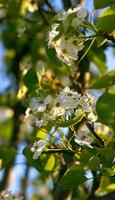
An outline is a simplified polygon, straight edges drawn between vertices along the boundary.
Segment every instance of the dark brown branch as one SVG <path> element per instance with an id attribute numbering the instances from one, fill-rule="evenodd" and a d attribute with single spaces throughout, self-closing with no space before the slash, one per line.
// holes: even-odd
<path id="1" fill-rule="evenodd" d="M 50 4 L 48 0 L 45 1 L 45 2 L 49 8 L 52 13 L 55 14 L 56 14 L 54 7 Z"/>
<path id="2" fill-rule="evenodd" d="M 67 9 L 71 7 L 71 0 L 62 0 L 63 5 L 64 9 Z"/>
<path id="3" fill-rule="evenodd" d="M 86 124 L 89 129 L 97 139 L 99 141 L 100 141 L 101 146 L 103 147 L 104 145 L 104 140 L 103 142 L 102 138 L 99 137 L 95 131 L 94 128 L 93 124 L 87 123 Z"/>
<path id="4" fill-rule="evenodd" d="M 102 36 L 106 39 L 112 41 L 114 44 L 115 42 L 115 37 L 114 36 L 109 34 L 106 32 L 102 30 L 99 30 L 100 37 L 101 36 Z"/>
<path id="5" fill-rule="evenodd" d="M 39 7 L 38 11 L 45 25 L 48 26 L 49 24 L 43 12 L 42 8 L 38 3 L 38 9 Z"/>

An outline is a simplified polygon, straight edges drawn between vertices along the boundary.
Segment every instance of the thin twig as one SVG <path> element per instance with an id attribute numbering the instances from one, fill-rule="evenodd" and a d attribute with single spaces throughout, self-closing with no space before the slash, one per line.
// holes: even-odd
<path id="1" fill-rule="evenodd" d="M 83 61 L 83 59 L 86 55 L 92 46 L 95 41 L 96 37 L 95 36 L 92 40 L 91 44 L 89 46 L 83 55 L 78 62 L 78 66 L 81 61 L 82 59 Z"/>
<path id="2" fill-rule="evenodd" d="M 43 20 L 45 25 L 48 26 L 49 24 L 46 18 L 40 5 L 38 5 L 39 7 L 38 11 L 40 15 Z"/>

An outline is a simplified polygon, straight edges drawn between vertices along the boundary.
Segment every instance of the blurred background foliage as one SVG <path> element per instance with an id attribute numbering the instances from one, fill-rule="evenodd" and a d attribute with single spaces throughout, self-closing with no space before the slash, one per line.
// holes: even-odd
<path id="1" fill-rule="evenodd" d="M 2 78 L 2 71 L 6 74 L 2 79 L 0 87 L 0 166 L 1 170 L 0 175 L 1 182 L 0 186 L 0 190 L 7 189 L 13 190 L 23 195 L 24 199 L 39 200 L 37 199 L 50 200 L 74 199 L 83 200 L 87 199 L 92 200 L 98 199 L 109 200 L 115 199 L 115 186 L 114 181 L 115 169 L 113 161 L 115 144 L 114 141 L 113 130 L 115 130 L 115 90 L 113 85 L 115 84 L 115 71 L 108 72 L 107 60 L 106 57 L 108 48 L 111 48 L 111 59 L 115 54 L 114 48 L 115 46 L 115 11 L 113 8 L 100 14 L 101 10 L 96 10 L 93 16 L 96 25 L 99 30 L 103 30 L 102 35 L 98 37 L 94 44 L 80 63 L 76 76 L 72 75 L 71 68 L 59 61 L 54 50 L 47 47 L 48 34 L 51 18 L 61 10 L 76 6 L 78 3 L 87 6 L 91 13 L 90 7 L 93 1 L 71 0 L 54 1 L 42 0 L 0 0 L 0 38 L 1 42 L 0 51 L 2 55 L 3 48 L 5 48 L 5 52 L 1 62 L 0 72 Z M 29 124 L 24 122 L 24 116 L 28 100 L 37 93 L 50 94 L 55 94 L 66 86 L 68 86 L 82 93 L 89 88 L 98 96 L 104 93 L 98 100 L 97 105 L 97 111 L 99 118 L 102 123 L 100 128 L 96 127 L 97 134 L 102 137 L 105 141 L 106 146 L 102 149 L 90 150 L 85 150 L 73 157 L 65 155 L 43 155 L 39 161 L 33 161 L 31 153 L 28 148 L 23 151 L 28 161 L 28 163 L 22 154 L 22 150 L 26 145 L 30 144 L 37 138 L 45 139 L 50 129 L 37 129 L 29 126 Z M 95 9 L 105 8 L 108 6 L 114 6 L 115 1 L 103 1 L 95 0 L 94 5 Z M 72 166 L 62 179 L 62 188 L 56 186 L 67 168 L 70 167 L 73 161 L 82 163 L 80 168 L 76 165 Z M 83 174 L 83 168 L 88 164 L 91 170 L 87 173 L 87 177 L 92 180 L 85 182 L 87 179 Z M 61 133 L 68 133 L 69 129 L 64 129 Z M 86 48 L 90 45 L 90 40 L 86 44 Z M 81 58 L 85 50 L 84 50 L 79 55 Z M 101 173 L 97 170 L 102 166 Z M 67 190 L 62 190 L 64 185 Z M 4 85 L 7 80 L 6 88 Z M 69 191 L 72 187 L 73 192 Z M 93 160 L 89 159 L 93 156 Z"/>

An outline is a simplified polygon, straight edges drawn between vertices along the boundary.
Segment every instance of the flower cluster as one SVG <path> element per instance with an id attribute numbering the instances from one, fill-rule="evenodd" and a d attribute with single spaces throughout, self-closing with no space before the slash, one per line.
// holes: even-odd
<path id="1" fill-rule="evenodd" d="M 91 143 L 95 140 L 90 136 L 89 135 L 87 132 L 83 131 L 79 132 L 78 133 L 75 137 L 74 141 L 79 145 L 82 146 L 86 146 L 92 148 Z"/>
<path id="2" fill-rule="evenodd" d="M 53 97 L 49 95 L 48 96 L 44 98 L 40 97 L 35 97 L 31 99 L 29 103 L 29 107 L 26 111 L 26 114 L 25 119 L 29 121 L 31 125 L 33 125 L 40 128 L 45 126 L 49 123 L 53 125 L 52 126 L 58 121 L 63 122 L 72 119 L 74 119 L 80 111 L 82 111 L 87 119 L 88 120 L 93 122 L 96 121 L 97 117 L 95 113 L 95 102 L 94 98 L 91 94 L 87 93 L 83 95 L 79 94 L 75 91 L 72 91 L 70 88 L 66 87 L 58 94 L 54 97 Z"/>
<path id="3" fill-rule="evenodd" d="M 85 8 L 79 6 L 75 8 L 67 10 L 68 11 L 63 11 L 58 18 L 56 23 L 52 24 L 51 29 L 50 33 L 49 31 L 48 46 L 51 47 L 55 48 L 57 56 L 60 60 L 70 66 L 74 66 L 74 61 L 78 59 L 78 52 L 82 50 L 84 46 L 83 44 L 84 40 L 84 36 L 82 33 L 81 29 L 80 29 L 85 20 L 85 18 L 87 15 Z M 68 30 L 72 30 L 71 32 Z M 63 28 L 63 32 L 62 30 Z"/>
<path id="4" fill-rule="evenodd" d="M 0 200 L 22 200 L 22 197 L 18 197 L 13 194 L 9 191 L 5 191 L 7 190 L 3 191 L 0 193 Z"/>
<path id="5" fill-rule="evenodd" d="M 46 141 L 44 140 L 40 140 L 36 142 L 34 142 L 34 143 L 32 147 L 31 146 L 31 151 L 34 153 L 33 158 L 33 159 L 37 159 L 41 154 L 43 150 L 46 145 Z"/>

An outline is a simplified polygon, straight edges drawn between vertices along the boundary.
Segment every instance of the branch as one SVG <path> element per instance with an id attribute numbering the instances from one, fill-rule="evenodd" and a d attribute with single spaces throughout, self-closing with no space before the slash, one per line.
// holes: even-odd
<path id="1" fill-rule="evenodd" d="M 40 15 L 43 20 L 45 25 L 48 26 L 49 24 L 46 18 L 40 5 L 39 4 L 38 2 L 38 9 L 39 7 L 38 11 Z"/>
<path id="2" fill-rule="evenodd" d="M 66 9 L 67 9 L 71 7 L 71 0 L 62 0 L 62 2 L 65 10 Z"/>
<path id="3" fill-rule="evenodd" d="M 89 129 L 94 135 L 97 139 L 98 140 L 99 140 L 102 147 L 104 146 L 104 140 L 103 142 L 102 138 L 100 138 L 97 134 L 94 129 L 94 126 L 92 124 L 88 123 L 86 123 L 86 124 Z"/>
<path id="4" fill-rule="evenodd" d="M 100 36 L 102 36 L 108 40 L 111 40 L 114 44 L 115 42 L 115 37 L 113 35 L 109 35 L 107 32 L 100 30 L 99 31 Z"/>
<path id="5" fill-rule="evenodd" d="M 45 2 L 53 14 L 56 14 L 54 7 L 50 4 L 48 0 L 45 1 Z"/>

